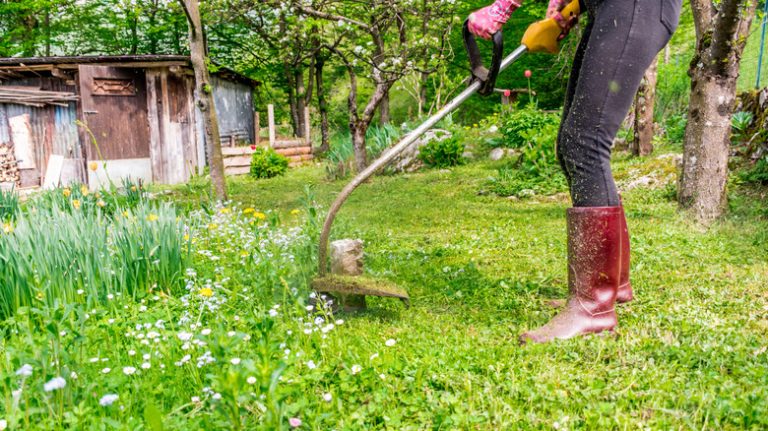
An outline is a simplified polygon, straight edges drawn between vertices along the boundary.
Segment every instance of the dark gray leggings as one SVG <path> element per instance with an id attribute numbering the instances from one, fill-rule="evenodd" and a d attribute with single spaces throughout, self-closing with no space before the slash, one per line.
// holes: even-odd
<path id="1" fill-rule="evenodd" d="M 620 205 L 610 166 L 611 146 L 622 122 L 630 108 L 645 71 L 658 53 L 668 42 L 678 23 L 682 0 L 581 0 L 582 10 L 588 14 L 588 22 L 575 56 L 566 95 L 558 139 L 557 156 L 568 180 L 573 205 L 579 207 Z"/>

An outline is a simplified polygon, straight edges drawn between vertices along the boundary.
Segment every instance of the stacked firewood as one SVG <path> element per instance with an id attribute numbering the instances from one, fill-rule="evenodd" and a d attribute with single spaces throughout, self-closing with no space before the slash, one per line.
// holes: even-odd
<path id="1" fill-rule="evenodd" d="M 69 102 L 77 101 L 78 97 L 73 93 L 69 92 L 45 91 L 35 87 L 13 86 L 0 86 L 0 103 L 5 103 L 16 104 L 35 107 L 43 107 L 48 105 L 67 106 Z"/>
<path id="2" fill-rule="evenodd" d="M 20 178 L 18 166 L 12 145 L 6 144 L 0 144 L 0 183 L 12 183 L 19 187 L 20 183 Z"/>

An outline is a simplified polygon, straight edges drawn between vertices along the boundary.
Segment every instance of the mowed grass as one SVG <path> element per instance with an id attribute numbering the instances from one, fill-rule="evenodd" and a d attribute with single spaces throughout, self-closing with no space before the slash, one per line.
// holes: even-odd
<path id="1" fill-rule="evenodd" d="M 346 322 L 332 340 L 317 348 L 327 363 L 362 363 L 366 367 L 356 388 L 334 388 L 349 395 L 335 399 L 338 407 L 322 422 L 349 429 L 768 429 L 768 241 L 768 224 L 764 218 L 764 202 L 736 197 L 728 219 L 704 230 L 679 211 L 663 190 L 636 189 L 623 193 L 633 246 L 632 279 L 637 300 L 619 307 L 620 326 L 617 337 L 592 337 L 540 345 L 518 346 L 518 334 L 544 323 L 556 313 L 545 301 L 566 296 L 565 196 L 516 201 L 482 193 L 488 177 L 495 173 L 496 163 L 480 162 L 446 171 L 431 170 L 415 174 L 377 177 L 359 189 L 340 212 L 332 238 L 362 238 L 365 242 L 367 273 L 396 282 L 410 292 L 413 308 L 405 309 L 397 300 L 371 299 L 368 313 L 344 316 Z M 231 199 L 286 214 L 301 205 L 305 185 L 310 184 L 321 207 L 326 209 L 344 182 L 327 182 L 320 166 L 291 170 L 287 177 L 258 181 L 243 178 L 230 181 Z M 657 164 L 657 159 L 639 160 L 623 159 L 616 162 L 617 178 Z M 384 347 L 385 339 L 397 339 L 396 347 Z M 195 199 L 180 191 L 174 200 Z M 374 354 L 386 352 L 386 359 L 368 359 Z"/>

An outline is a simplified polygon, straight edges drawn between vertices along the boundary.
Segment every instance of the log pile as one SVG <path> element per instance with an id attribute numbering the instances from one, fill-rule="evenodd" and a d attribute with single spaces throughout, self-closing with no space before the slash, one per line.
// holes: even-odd
<path id="1" fill-rule="evenodd" d="M 0 144 L 0 183 L 10 183 L 20 187 L 20 178 L 18 166 L 12 145 L 6 144 Z"/>
<path id="2" fill-rule="evenodd" d="M 0 86 L 0 103 L 5 103 L 16 104 L 35 107 L 44 107 L 48 105 L 67 106 L 69 102 L 77 101 L 78 97 L 73 93 L 69 92 L 47 91 L 34 87 L 14 86 Z"/>
<path id="3" fill-rule="evenodd" d="M 247 146 L 245 147 L 228 147 L 222 148 L 222 154 L 224 158 L 225 175 L 241 175 L 250 173 L 250 165 L 255 146 Z M 303 139 L 295 139 L 293 140 L 276 140 L 274 147 L 276 152 L 285 156 L 289 159 L 289 166 L 294 167 L 312 160 L 313 158 L 312 147 L 306 143 Z"/>

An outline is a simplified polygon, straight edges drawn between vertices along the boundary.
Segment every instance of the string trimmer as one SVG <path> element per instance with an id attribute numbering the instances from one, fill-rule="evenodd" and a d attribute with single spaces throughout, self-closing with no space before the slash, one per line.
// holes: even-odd
<path id="1" fill-rule="evenodd" d="M 553 18 L 532 23 L 525 32 L 520 46 L 503 59 L 503 40 L 501 30 L 493 35 L 493 53 L 490 69 L 484 66 L 475 37 L 468 29 L 468 20 L 463 25 L 463 39 L 470 60 L 471 74 L 468 87 L 436 113 L 408 134 L 397 144 L 384 151 L 382 155 L 356 176 L 344 187 L 331 206 L 324 223 L 319 242 L 319 261 L 318 276 L 312 281 L 312 286 L 315 291 L 344 297 L 350 295 L 364 295 L 394 297 L 402 300 L 408 305 L 408 295 L 404 290 L 390 283 L 361 276 L 354 276 L 335 274 L 327 274 L 327 261 L 328 243 L 331 227 L 338 212 L 352 192 L 375 173 L 384 167 L 442 119 L 453 111 L 474 94 L 488 95 L 493 92 L 497 76 L 527 52 L 536 53 L 540 52 L 557 53 L 559 49 L 558 39 L 563 30 Z M 561 11 L 562 16 L 567 19 L 579 14 L 579 0 L 574 0 Z"/>

